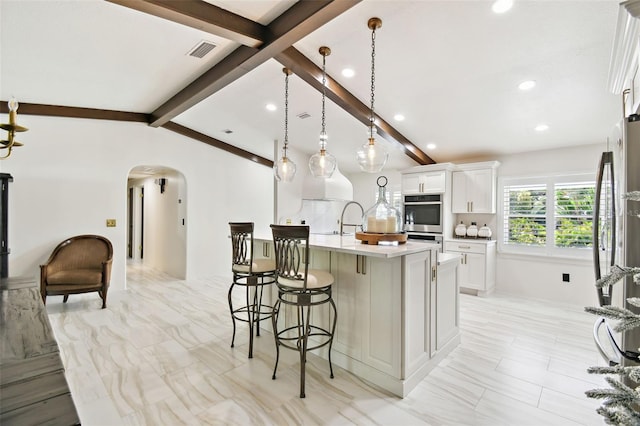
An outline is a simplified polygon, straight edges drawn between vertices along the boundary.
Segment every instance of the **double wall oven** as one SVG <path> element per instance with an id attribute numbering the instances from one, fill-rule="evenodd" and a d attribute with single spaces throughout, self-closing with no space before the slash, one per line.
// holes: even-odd
<path id="1" fill-rule="evenodd" d="M 441 243 L 443 230 L 443 211 L 442 194 L 418 194 L 414 195 L 403 195 L 404 219 L 404 229 L 407 233 L 409 239 L 416 240 L 422 240 Z"/>

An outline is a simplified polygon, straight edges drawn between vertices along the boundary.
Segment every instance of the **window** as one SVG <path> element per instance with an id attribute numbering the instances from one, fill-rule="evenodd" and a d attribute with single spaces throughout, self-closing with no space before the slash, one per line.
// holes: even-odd
<path id="1" fill-rule="evenodd" d="M 501 251 L 552 255 L 587 256 L 591 253 L 584 249 L 592 247 L 592 219 L 595 196 L 595 183 L 591 175 L 572 175 L 529 178 L 514 178 L 504 179 L 502 185 L 501 234 L 498 239 Z"/>

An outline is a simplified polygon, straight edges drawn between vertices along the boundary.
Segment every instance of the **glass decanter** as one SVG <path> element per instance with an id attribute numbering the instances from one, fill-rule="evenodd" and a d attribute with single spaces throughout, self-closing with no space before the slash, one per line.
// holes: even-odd
<path id="1" fill-rule="evenodd" d="M 388 180 L 384 175 L 377 178 L 378 192 L 377 202 L 370 208 L 366 211 L 363 217 L 363 232 L 368 233 L 400 233 L 402 229 L 402 218 L 399 211 L 392 206 L 387 200 L 386 193 L 386 187 Z"/>

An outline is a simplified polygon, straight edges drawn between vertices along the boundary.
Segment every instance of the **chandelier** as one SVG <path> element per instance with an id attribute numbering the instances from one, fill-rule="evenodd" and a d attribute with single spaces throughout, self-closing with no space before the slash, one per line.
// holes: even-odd
<path id="1" fill-rule="evenodd" d="M 16 124 L 17 112 L 19 104 L 15 98 L 13 98 L 8 102 L 9 114 L 9 124 L 0 124 L 0 128 L 8 132 L 7 140 L 1 140 L 0 143 L 1 144 L 0 149 L 7 149 L 6 155 L 0 157 L 0 159 L 6 159 L 11 155 L 13 147 L 18 147 L 23 146 L 23 144 L 15 140 L 15 132 L 23 132 L 29 130 L 25 127 L 23 127 Z"/>

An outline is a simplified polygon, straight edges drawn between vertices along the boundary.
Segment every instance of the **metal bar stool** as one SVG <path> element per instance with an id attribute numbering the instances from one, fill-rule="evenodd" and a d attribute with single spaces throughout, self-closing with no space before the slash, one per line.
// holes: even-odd
<path id="1" fill-rule="evenodd" d="M 307 352 L 328 345 L 328 358 L 331 378 L 334 378 L 331 360 L 331 349 L 336 326 L 337 312 L 336 306 L 332 298 L 332 285 L 335 279 L 328 271 L 308 269 L 309 226 L 271 225 L 275 250 L 276 266 L 276 284 L 278 288 L 278 297 L 274 305 L 272 321 L 276 347 L 276 360 L 272 379 L 276 379 L 276 374 L 281 346 L 298 351 L 300 355 L 300 398 L 305 398 L 305 368 Z M 311 308 L 329 303 L 329 326 L 325 328 L 318 324 L 311 324 Z M 278 330 L 278 322 L 283 304 L 295 308 L 297 317 L 294 325 L 285 324 L 282 329 Z"/>
<path id="2" fill-rule="evenodd" d="M 233 333 L 231 347 L 234 347 L 236 328 L 236 320 L 248 323 L 250 335 L 248 357 L 253 358 L 253 342 L 254 326 L 256 330 L 256 336 L 260 335 L 259 321 L 271 318 L 273 314 L 273 306 L 262 302 L 264 286 L 275 283 L 275 262 L 270 259 L 255 259 L 253 255 L 254 251 L 253 232 L 254 226 L 253 222 L 229 222 L 230 227 L 232 244 L 232 264 L 233 280 L 228 293 L 228 300 L 233 326 Z M 235 286 L 245 287 L 245 305 L 233 308 L 232 293 Z"/>

